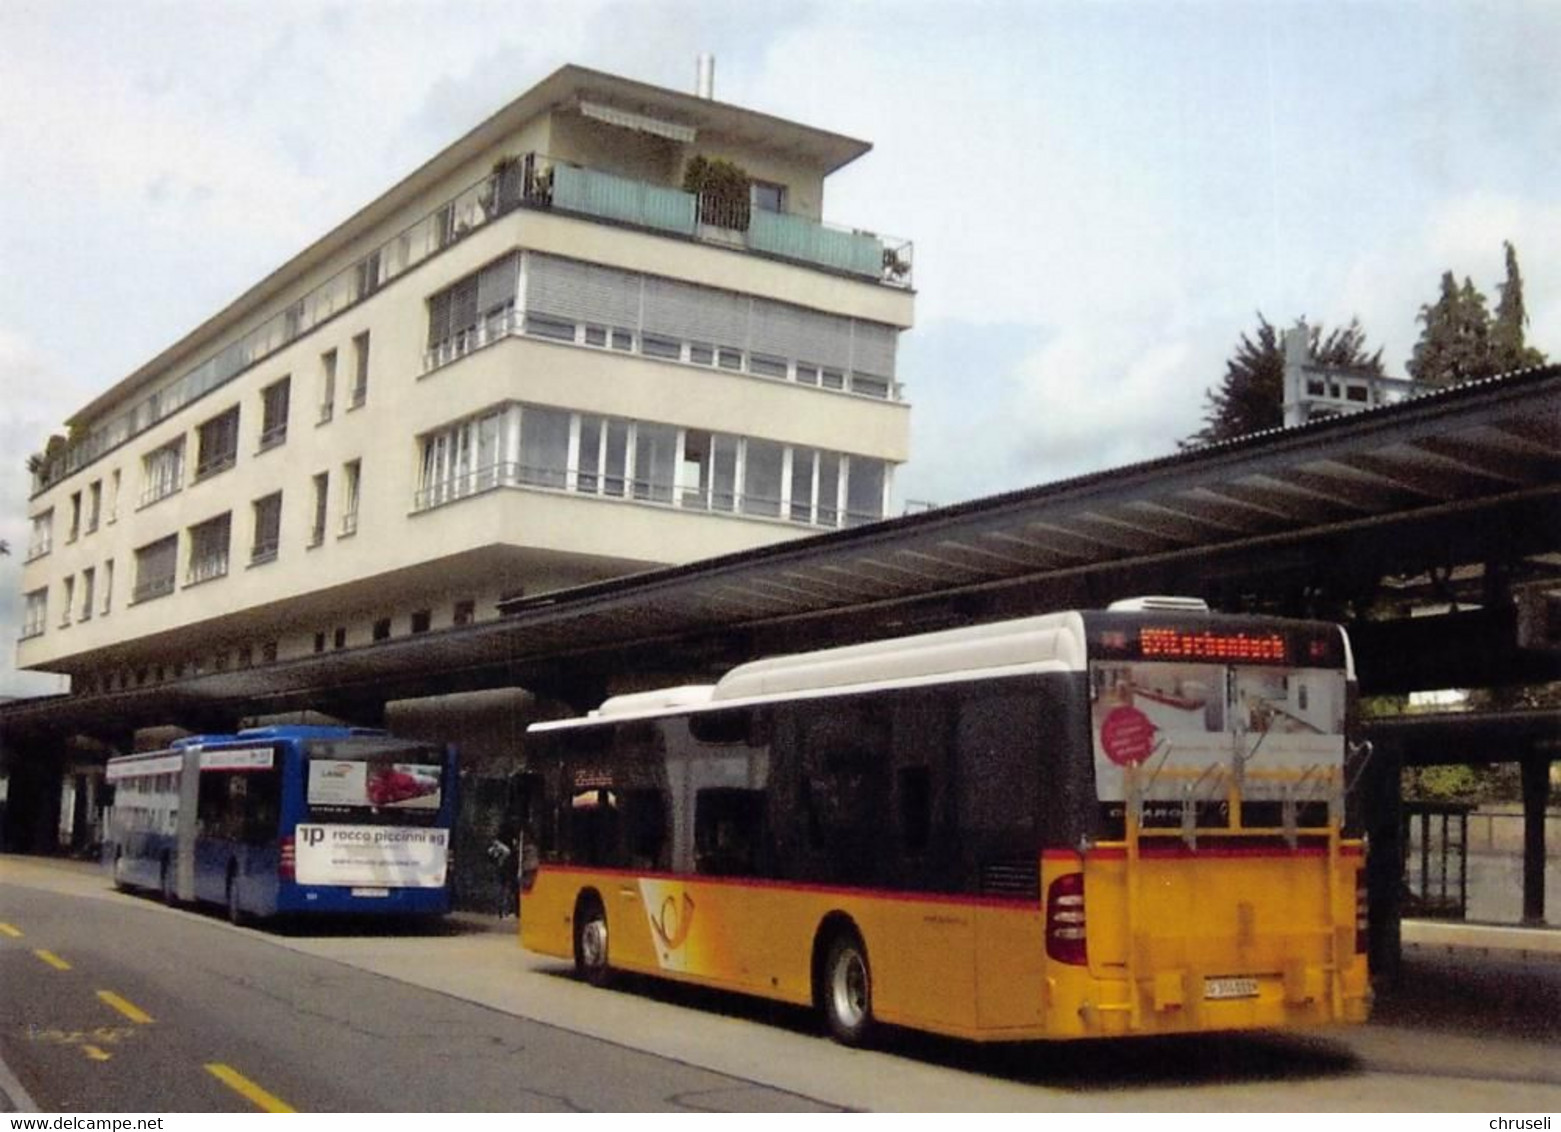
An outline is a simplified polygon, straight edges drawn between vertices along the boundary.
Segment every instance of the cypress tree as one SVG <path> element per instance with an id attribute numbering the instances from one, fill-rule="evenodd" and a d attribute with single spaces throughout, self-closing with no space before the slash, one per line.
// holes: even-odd
<path id="1" fill-rule="evenodd" d="M 1503 373 L 1544 363 L 1546 359 L 1542 352 L 1526 344 L 1525 340 L 1528 317 L 1523 296 L 1523 283 L 1514 246 L 1510 241 L 1504 241 L 1505 263 L 1505 281 L 1498 286 L 1499 296 L 1490 335 L 1494 372 Z"/>

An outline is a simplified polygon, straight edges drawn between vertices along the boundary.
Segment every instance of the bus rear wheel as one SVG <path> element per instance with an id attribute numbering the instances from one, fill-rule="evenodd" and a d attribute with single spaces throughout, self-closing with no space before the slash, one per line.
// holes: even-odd
<path id="1" fill-rule="evenodd" d="M 829 1032 L 836 1041 L 848 1046 L 861 1046 L 868 1042 L 874 1030 L 871 996 L 871 976 L 865 947 L 854 933 L 846 932 L 835 936 L 828 948 L 823 968 L 819 998 Z"/>
<path id="2" fill-rule="evenodd" d="M 604 986 L 610 981 L 611 971 L 608 961 L 608 927 L 604 909 L 599 899 L 592 893 L 582 897 L 576 909 L 574 951 L 576 973 L 593 986 Z"/>

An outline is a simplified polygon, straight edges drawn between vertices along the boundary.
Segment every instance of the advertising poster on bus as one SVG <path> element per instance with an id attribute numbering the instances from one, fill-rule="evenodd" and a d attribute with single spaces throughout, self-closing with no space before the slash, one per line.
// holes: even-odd
<path id="1" fill-rule="evenodd" d="M 1092 726 L 1097 785 L 1102 800 L 1123 800 L 1129 768 L 1135 768 L 1140 790 L 1146 798 L 1181 799 L 1189 785 L 1218 795 L 1222 770 L 1250 772 L 1247 793 L 1263 793 L 1266 781 L 1278 797 L 1284 782 L 1310 781 L 1342 767 L 1344 748 L 1345 683 L 1341 672 L 1322 669 L 1140 661 L 1115 663 L 1097 662 L 1091 666 Z"/>
<path id="2" fill-rule="evenodd" d="M 299 884 L 338 885 L 384 888 L 401 887 L 440 887 L 446 882 L 449 830 L 436 828 L 401 826 L 342 825 L 309 823 L 296 826 L 296 873 Z"/>
<path id="3" fill-rule="evenodd" d="M 362 760 L 314 759 L 309 765 L 308 802 L 313 806 L 329 806 L 437 810 L 441 799 L 441 766 L 431 764 L 366 762 Z"/>

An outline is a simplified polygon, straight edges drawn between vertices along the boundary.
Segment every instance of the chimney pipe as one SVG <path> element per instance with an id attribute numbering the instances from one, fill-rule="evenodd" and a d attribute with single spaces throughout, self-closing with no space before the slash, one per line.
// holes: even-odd
<path id="1" fill-rule="evenodd" d="M 696 91 L 697 97 L 713 101 L 715 58 L 712 54 L 702 53 L 697 56 Z"/>

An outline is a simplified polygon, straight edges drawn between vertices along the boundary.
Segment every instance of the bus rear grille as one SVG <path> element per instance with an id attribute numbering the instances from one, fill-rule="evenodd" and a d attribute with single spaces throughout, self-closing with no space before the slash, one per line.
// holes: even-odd
<path id="1" fill-rule="evenodd" d="M 1039 864 L 1033 860 L 1007 860 L 982 864 L 980 871 L 980 894 L 986 896 L 1015 897 L 1039 900 Z"/>

